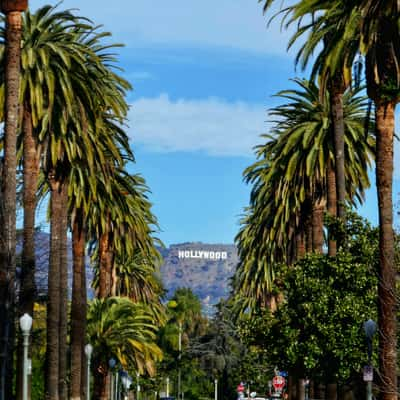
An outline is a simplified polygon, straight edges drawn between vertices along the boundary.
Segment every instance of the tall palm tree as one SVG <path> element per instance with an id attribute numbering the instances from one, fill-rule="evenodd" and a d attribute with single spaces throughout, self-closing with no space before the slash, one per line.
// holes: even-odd
<path id="1" fill-rule="evenodd" d="M 24 181 L 24 225 L 21 284 L 20 297 L 20 312 L 32 314 L 35 291 L 34 271 L 35 265 L 34 237 L 37 181 L 40 167 L 39 163 L 43 141 L 38 138 L 48 126 L 54 99 L 55 78 L 62 67 L 66 68 L 69 61 L 69 57 L 64 57 L 66 50 L 66 39 L 71 44 L 70 57 L 73 52 L 74 45 L 66 31 L 72 23 L 78 23 L 78 19 L 69 12 L 57 12 L 54 7 L 47 6 L 41 8 L 35 13 L 26 12 L 23 19 L 23 42 L 21 52 L 21 81 L 20 94 L 22 113 L 22 137 L 23 151 L 21 151 L 23 161 Z M 19 354 L 18 366 L 22 370 L 22 355 Z M 21 385 L 17 384 L 17 398 L 21 396 L 20 390 Z M 66 352 L 64 348 L 60 353 L 65 357 Z M 66 262 L 65 260 L 64 275 L 66 270 Z M 60 319 L 66 321 L 65 316 Z M 65 324 L 63 330 L 66 334 Z"/>
<path id="2" fill-rule="evenodd" d="M 366 78 L 368 96 L 375 102 L 376 136 L 377 140 L 376 149 L 376 176 L 378 196 L 380 237 L 379 242 L 380 255 L 379 282 L 379 321 L 380 338 L 379 365 L 382 382 L 380 386 L 382 400 L 394 400 L 398 398 L 397 389 L 397 348 L 396 285 L 396 267 L 394 257 L 393 213 L 392 192 L 393 170 L 393 139 L 395 128 L 395 108 L 400 98 L 400 70 L 399 66 L 400 58 L 400 38 L 399 21 L 400 5 L 395 1 L 356 1 L 360 13 L 363 17 L 361 21 L 361 32 L 360 47 L 366 58 Z"/>
<path id="3" fill-rule="evenodd" d="M 300 61 L 303 70 L 311 58 L 315 58 L 310 80 L 314 80 L 318 74 L 321 92 L 328 90 L 330 94 L 332 126 L 332 133 L 334 140 L 335 168 L 335 177 L 336 193 L 331 192 L 331 196 L 328 199 L 328 209 L 331 215 L 336 216 L 343 220 L 345 215 L 345 195 L 346 191 L 345 170 L 345 154 L 343 108 L 343 96 L 345 91 L 351 84 L 351 75 L 353 59 L 358 50 L 358 38 L 348 35 L 348 22 L 343 24 L 343 16 L 351 10 L 351 5 L 347 4 L 337 7 L 337 3 L 324 0 L 311 1 L 301 0 L 291 4 L 282 10 L 287 27 L 296 22 L 297 30 L 289 42 L 288 49 L 303 35 L 308 32 L 308 36 L 301 47 L 296 57 L 296 64 Z M 332 49 L 332 43 L 336 42 L 334 37 L 342 37 L 342 45 L 347 49 L 345 54 L 337 49 Z M 329 250 L 331 255 L 336 254 L 336 242 L 330 239 L 330 246 Z M 329 7 L 333 10 L 329 14 L 329 18 L 324 14 L 317 12 Z M 264 0 L 264 12 L 272 5 L 273 0 Z M 338 241 L 340 247 L 342 239 L 339 234 Z M 314 57 L 316 50 L 320 52 Z M 334 208 L 332 202 L 337 202 Z M 322 50 L 317 47 L 323 45 Z"/>
<path id="4" fill-rule="evenodd" d="M 70 68 L 71 60 L 75 60 L 78 65 L 83 64 L 84 59 L 78 45 L 74 42 L 71 32 L 72 25 L 76 29 L 83 29 L 82 21 L 69 12 L 57 12 L 54 7 L 45 6 L 33 14 L 27 12 L 23 21 L 23 44 L 21 62 L 22 85 L 20 93 L 23 109 L 23 141 L 24 185 L 24 230 L 22 278 L 20 304 L 22 312 L 32 312 L 34 297 L 34 219 L 36 204 L 36 190 L 41 148 L 45 142 L 44 138 L 47 131 L 54 118 L 55 91 L 64 92 L 58 89 L 71 86 L 62 82 L 61 87 L 57 84 L 65 78 L 64 72 Z M 61 271 L 60 279 L 66 281 L 66 236 L 61 237 L 63 232 L 53 232 L 54 236 L 60 238 L 60 250 L 63 250 L 63 257 L 56 257 L 64 266 Z M 65 341 L 66 337 L 66 283 L 58 282 L 56 288 L 62 286 L 63 298 L 63 306 L 60 310 L 60 320 L 65 322 L 61 323 L 60 329 Z M 62 375 L 66 375 L 66 348 L 60 348 Z M 60 385 L 64 394 L 61 398 L 66 398 L 66 385 L 61 381 Z M 61 201 L 65 202 L 66 194 L 65 189 L 60 191 Z M 62 219 L 66 220 L 65 207 L 58 208 L 64 211 Z M 58 279 L 58 273 L 53 275 Z M 60 291 L 53 290 L 53 294 Z"/>
<path id="5" fill-rule="evenodd" d="M 11 398 L 12 388 L 13 340 L 14 342 L 13 328 L 15 293 L 16 243 L 16 147 L 19 111 L 19 97 L 22 19 L 21 13 L 27 9 L 28 0 L 7 1 L 3 0 L 0 3 L 1 11 L 6 15 L 5 98 L 5 105 L 4 156 L 2 166 L 1 197 L 1 210 L 2 220 L 0 236 L 0 312 L 3 317 L 0 325 L 1 351 L 2 356 L 0 364 L 0 399 Z"/>
<path id="6" fill-rule="evenodd" d="M 25 258 L 24 254 L 31 254 L 33 245 L 33 239 L 30 235 L 34 224 L 34 217 L 36 205 L 36 191 L 39 162 L 43 145 L 43 132 L 47 129 L 54 103 L 55 89 L 57 85 L 54 81 L 58 77 L 61 70 L 69 67 L 70 58 L 77 46 L 73 43 L 68 27 L 74 23 L 78 24 L 82 22 L 68 11 L 57 11 L 55 7 L 45 6 L 33 13 L 27 12 L 24 19 L 24 45 L 22 51 L 22 84 L 21 96 L 23 100 L 24 114 L 23 146 L 24 150 L 24 232 L 27 239 L 23 248 L 23 274 L 26 278 L 22 285 L 22 293 L 27 295 L 22 296 L 21 311 L 33 307 L 34 296 L 31 289 L 34 271 L 34 259 Z M 66 378 L 67 374 L 67 351 L 66 347 L 67 333 L 67 277 L 66 232 L 61 230 L 54 235 L 60 240 L 60 255 L 57 259 L 60 263 L 60 270 L 58 292 L 61 299 L 59 321 L 60 339 L 58 348 L 60 377 L 59 382 L 60 398 L 64 400 L 67 396 Z M 62 205 L 66 200 L 66 190 L 65 185 L 60 192 Z M 59 226 L 66 225 L 66 207 L 61 207 L 63 223 Z M 65 57 L 69 44 L 70 46 L 69 56 Z"/>
<path id="7" fill-rule="evenodd" d="M 336 210 L 332 210 L 334 215 L 343 220 L 345 216 L 345 203 L 346 183 L 345 178 L 343 100 L 344 91 L 351 85 L 353 60 L 358 51 L 358 37 L 348 34 L 348 25 L 352 26 L 355 21 L 348 21 L 342 17 L 352 12 L 348 3 L 337 8 L 338 2 L 332 7 L 332 2 L 324 1 L 309 2 L 307 0 L 296 3 L 292 8 L 292 16 L 286 24 L 301 21 L 312 15 L 311 21 L 301 25 L 289 43 L 289 48 L 301 36 L 308 32 L 308 36 L 296 57 L 296 63 L 300 61 L 303 69 L 314 55 L 319 46 L 323 43 L 323 48 L 316 56 L 312 67 L 311 79 L 318 75 L 322 91 L 328 90 L 330 94 L 335 156 L 336 204 Z M 332 44 L 337 42 L 336 37 L 341 37 L 341 45 L 347 49 L 345 54 L 336 48 L 332 48 Z M 322 8 L 331 7 L 332 11 L 329 15 L 318 13 Z M 338 243 L 340 247 L 343 238 L 339 234 Z M 335 254 L 334 250 L 331 255 Z"/>

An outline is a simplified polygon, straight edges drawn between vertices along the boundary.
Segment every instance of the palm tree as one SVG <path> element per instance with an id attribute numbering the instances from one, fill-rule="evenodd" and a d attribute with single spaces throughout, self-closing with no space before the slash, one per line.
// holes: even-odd
<path id="1" fill-rule="evenodd" d="M 296 57 L 296 63 L 300 62 L 303 70 L 319 46 L 323 43 L 323 48 L 315 58 L 310 80 L 314 80 L 317 75 L 319 77 L 321 93 L 327 89 L 330 93 L 332 126 L 332 133 L 334 140 L 335 168 L 335 179 L 336 193 L 331 191 L 328 201 L 328 209 L 330 214 L 343 220 L 345 215 L 345 197 L 346 191 L 345 170 L 345 154 L 343 108 L 343 96 L 346 89 L 350 86 L 352 66 L 354 57 L 358 50 L 358 38 L 348 34 L 348 25 L 352 26 L 354 21 L 343 20 L 343 16 L 349 13 L 351 5 L 335 3 L 324 0 L 311 1 L 301 0 L 282 9 L 286 26 L 296 23 L 298 29 L 289 42 L 288 49 L 305 33 L 309 32 L 307 39 L 303 44 Z M 336 242 L 331 239 L 329 251 L 332 256 L 336 254 Z M 332 43 L 337 43 L 334 37 L 342 39 L 340 49 L 332 47 Z M 264 0 L 264 12 L 271 6 L 274 0 Z M 326 14 L 317 13 L 325 8 L 332 8 L 328 19 Z M 342 239 L 339 234 L 337 238 L 340 246 Z M 341 52 L 344 46 L 346 49 L 346 53 Z M 333 201 L 337 202 L 334 208 Z"/>
<path id="2" fill-rule="evenodd" d="M 115 262 L 117 279 L 118 277 L 116 294 L 119 296 L 128 296 L 132 301 L 137 302 L 150 303 L 159 297 L 162 292 L 162 284 L 160 280 L 155 274 L 157 271 L 154 266 L 154 260 L 152 265 L 150 260 L 144 259 L 142 254 L 138 251 L 136 255 L 131 258 L 129 258 L 123 255 L 117 255 Z"/>
<path id="3" fill-rule="evenodd" d="M 115 358 L 125 370 L 135 370 L 142 374 L 146 372 L 153 376 L 155 369 L 155 362 L 161 360 L 162 352 L 155 342 L 157 329 L 152 314 L 145 306 L 134 303 L 127 298 L 110 297 L 106 299 L 95 299 L 89 307 L 88 316 L 88 341 L 94 346 L 94 364 L 96 368 L 94 372 L 95 380 L 95 390 L 94 399 L 103 400 L 107 398 L 105 381 L 108 373 L 108 359 Z"/>
<path id="4" fill-rule="evenodd" d="M 53 28 L 58 32 L 59 48 L 63 62 L 55 64 L 52 85 L 47 97 L 48 101 L 47 108 L 42 119 L 43 128 L 39 139 L 45 140 L 47 148 L 47 153 L 43 167 L 46 175 L 51 195 L 50 196 L 51 217 L 48 304 L 47 325 L 47 361 L 46 392 L 49 399 L 57 398 L 66 399 L 67 395 L 65 380 L 67 372 L 66 346 L 67 332 L 67 313 L 66 251 L 67 203 L 67 182 L 69 161 L 63 146 L 67 130 L 74 131 L 71 121 L 75 107 L 79 107 L 78 99 L 82 101 L 78 91 L 79 87 L 74 84 L 74 73 L 78 67 L 85 70 L 86 53 L 89 51 L 76 40 L 76 34 L 71 29 L 71 13 L 67 19 L 57 19 Z M 81 120 L 85 120 L 85 115 L 80 112 Z M 39 15 L 43 15 L 43 9 L 38 11 Z M 48 8 L 47 12 L 51 12 L 55 8 Z M 79 23 L 79 18 L 75 22 Z M 82 85 L 87 82 L 83 81 Z"/>
<path id="5" fill-rule="evenodd" d="M 317 205 L 325 198 L 327 190 L 327 177 L 330 171 L 329 166 L 334 163 L 334 155 L 331 131 L 330 107 L 329 94 L 325 93 L 323 101 L 320 100 L 318 87 L 313 82 L 294 80 L 300 89 L 283 91 L 277 94 L 287 102 L 271 110 L 274 126 L 267 143 L 257 147 L 258 161 L 245 170 L 245 179 L 254 185 L 251 194 L 250 205 L 237 238 L 240 258 L 240 263 L 235 275 L 235 284 L 243 297 L 261 302 L 266 301 L 272 289 L 273 267 L 276 262 L 290 262 L 290 245 L 297 243 L 298 234 L 311 243 L 313 251 L 321 251 L 321 232 L 322 222 L 320 218 L 314 218 L 314 232 L 308 233 L 304 227 L 307 223 L 313 204 Z M 347 187 L 348 201 L 352 202 L 354 197 L 361 201 L 364 189 L 369 185 L 367 170 L 372 153 L 373 139 L 369 134 L 366 138 L 364 131 L 365 99 L 349 91 L 344 96 L 344 118 L 346 130 L 345 143 L 346 175 L 349 183 Z M 297 256 L 301 255 L 303 251 L 296 250 Z"/>
<path id="6" fill-rule="evenodd" d="M 151 212 L 151 205 L 146 197 L 147 187 L 143 179 L 138 175 L 129 175 L 123 170 L 114 169 L 114 179 L 109 182 L 111 186 L 110 192 L 104 190 L 99 202 L 94 205 L 96 209 L 90 216 L 90 228 L 91 236 L 95 239 L 93 247 L 97 249 L 94 253 L 98 267 L 98 298 L 104 298 L 111 295 L 115 295 L 118 281 L 115 266 L 116 257 L 124 248 L 125 256 L 129 258 L 140 255 L 143 260 L 154 266 L 160 256 L 155 245 L 160 243 L 153 237 L 154 231 L 157 227 L 157 220 Z"/>
<path id="7" fill-rule="evenodd" d="M 400 80 L 400 70 L 399 66 L 400 56 L 399 6 L 398 2 L 381 0 L 374 2 L 360 0 L 356 2 L 359 13 L 363 16 L 361 20 L 361 30 L 360 47 L 366 58 L 366 78 L 368 96 L 375 102 L 376 136 L 376 176 L 378 196 L 380 237 L 379 242 L 380 253 L 378 294 L 379 300 L 379 321 L 380 339 L 379 362 L 381 378 L 381 383 L 380 387 L 382 400 L 393 400 L 398 398 L 397 391 L 397 347 L 396 286 L 396 267 L 394 259 L 393 211 L 392 196 L 393 166 L 393 139 L 395 128 L 395 107 L 399 100 Z"/>
<path id="8" fill-rule="evenodd" d="M 22 133 L 23 153 L 24 177 L 24 227 L 22 261 L 22 274 L 20 296 L 20 312 L 32 314 L 35 291 L 34 272 L 35 268 L 34 249 L 34 237 L 37 181 L 40 167 L 39 162 L 43 145 L 43 138 L 39 139 L 47 128 L 54 100 L 55 78 L 62 67 L 67 67 L 69 60 L 65 55 L 67 39 L 71 45 L 70 57 L 74 47 L 66 31 L 73 22 L 77 23 L 78 19 L 68 12 L 55 12 L 54 7 L 45 6 L 32 15 L 29 11 L 24 15 L 23 24 L 23 45 L 21 51 L 21 78 L 20 97 L 22 101 Z M 20 390 L 21 385 L 17 384 L 17 397 L 21 396 Z M 20 353 L 18 365 L 22 369 L 22 357 Z M 60 353 L 65 358 L 66 350 L 61 348 Z M 66 321 L 65 317 L 61 315 L 61 321 Z M 64 275 L 66 270 L 66 261 L 65 259 Z M 66 325 L 62 330 L 66 333 Z M 63 309 L 66 309 L 65 303 Z"/>
<path id="9" fill-rule="evenodd" d="M 317 49 L 317 46 L 323 43 L 323 48 L 315 58 L 311 75 L 311 79 L 318 75 L 322 91 L 328 90 L 330 95 L 334 142 L 335 158 L 336 201 L 337 203 L 336 210 L 332 209 L 331 215 L 338 216 L 344 223 L 345 211 L 345 196 L 346 190 L 345 171 L 343 103 L 343 96 L 345 91 L 351 84 L 353 60 L 358 51 L 358 37 L 348 34 L 348 25 L 352 26 L 355 21 L 348 21 L 342 17 L 350 13 L 350 5 L 346 4 L 332 7 L 332 3 L 322 0 L 311 3 L 306 0 L 297 2 L 292 8 L 292 16 L 287 24 L 300 21 L 312 15 L 311 21 L 299 27 L 289 43 L 289 47 L 304 33 L 309 32 L 307 39 L 296 56 L 296 63 L 300 61 L 303 70 Z M 341 45 L 347 49 L 345 54 L 336 48 L 332 48 L 332 44 L 337 42 L 338 37 L 342 38 Z M 318 15 L 318 11 L 328 7 L 333 8 L 328 17 L 326 13 Z M 337 237 L 340 247 L 343 238 Z M 334 256 L 335 251 L 329 253 Z"/>
<path id="10" fill-rule="evenodd" d="M 85 60 L 82 56 L 82 49 L 74 40 L 71 30 L 72 25 L 75 29 L 82 29 L 82 21 L 68 12 L 56 12 L 54 7 L 47 6 L 41 8 L 34 14 L 27 12 L 23 21 L 23 44 L 21 61 L 22 83 L 20 96 L 22 100 L 23 110 L 23 118 L 24 206 L 24 237 L 22 285 L 21 292 L 21 310 L 30 312 L 33 307 L 34 293 L 34 258 L 33 237 L 37 179 L 41 154 L 41 147 L 46 144 L 44 138 L 57 113 L 54 106 L 57 102 L 54 92 L 63 93 L 63 89 L 70 86 L 65 79 L 65 71 L 70 68 L 72 59 L 78 65 L 84 64 Z M 54 237 L 59 237 L 60 246 L 53 246 L 52 260 L 55 255 L 54 251 L 61 251 L 60 255 L 54 258 L 58 262 L 64 265 L 59 273 L 51 274 L 52 281 L 57 283 L 49 290 L 54 295 L 59 295 L 58 287 L 61 287 L 63 302 L 60 312 L 60 330 L 63 337 L 62 344 L 66 339 L 66 232 L 60 231 L 59 227 L 51 230 Z M 61 359 L 59 366 L 62 370 L 62 375 L 66 375 L 66 350 L 65 345 L 58 348 Z M 66 195 L 65 186 L 56 192 L 59 196 L 58 201 L 65 203 Z M 62 225 L 66 224 L 66 208 L 58 205 L 63 221 Z M 66 386 L 64 382 L 60 382 L 60 388 L 63 393 L 61 398 L 66 398 Z M 56 208 L 56 198 L 50 203 Z M 59 345 L 50 346 L 56 352 Z M 68 105 L 68 100 L 59 102 Z M 55 311 L 52 316 L 59 315 Z M 53 329 L 58 329 L 56 323 Z M 56 367 L 50 369 L 56 372 Z M 50 333 L 51 338 L 56 337 Z"/>
<path id="11" fill-rule="evenodd" d="M 0 3 L 1 10 L 6 16 L 5 101 L 4 155 L 2 169 L 2 187 L 1 191 L 2 201 L 0 214 L 2 215 L 0 238 L 0 312 L 3 317 L 0 327 L 0 336 L 2 344 L 1 352 L 2 356 L 0 367 L 0 399 L 11 398 L 12 388 L 12 377 L 13 343 L 14 339 L 13 327 L 15 295 L 14 291 L 16 262 L 16 147 L 19 111 L 19 86 L 21 49 L 22 19 L 21 13 L 27 9 L 28 0 L 7 1 L 3 0 Z"/>

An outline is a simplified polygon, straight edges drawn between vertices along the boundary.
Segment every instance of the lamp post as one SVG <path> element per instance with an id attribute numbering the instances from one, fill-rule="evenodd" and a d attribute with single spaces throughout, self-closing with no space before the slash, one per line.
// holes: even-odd
<path id="1" fill-rule="evenodd" d="M 117 371 L 115 379 L 115 400 L 119 400 L 119 374 Z"/>
<path id="2" fill-rule="evenodd" d="M 140 387 L 139 380 L 140 374 L 138 370 L 136 373 L 136 379 L 137 377 L 136 384 L 136 400 L 139 400 L 140 391 Z"/>
<path id="3" fill-rule="evenodd" d="M 166 380 L 166 397 L 169 397 L 169 377 L 167 377 Z"/>
<path id="4" fill-rule="evenodd" d="M 25 313 L 19 320 L 22 333 L 23 337 L 23 378 L 22 383 L 23 381 L 22 394 L 22 400 L 28 400 L 28 358 L 29 336 L 32 325 L 32 318 L 29 314 Z"/>
<path id="5" fill-rule="evenodd" d="M 123 371 L 125 372 L 122 374 L 121 375 L 121 381 L 124 387 L 125 391 L 125 400 L 129 399 L 128 398 L 127 394 L 130 387 L 132 383 L 132 379 L 127 372 Z"/>
<path id="6" fill-rule="evenodd" d="M 218 379 L 215 379 L 214 382 L 214 400 L 218 400 Z"/>
<path id="7" fill-rule="evenodd" d="M 376 324 L 373 320 L 369 319 L 368 321 L 364 322 L 363 326 L 366 338 L 367 344 L 368 366 L 364 368 L 364 379 L 367 383 L 367 400 L 372 400 L 372 389 L 373 373 L 373 369 L 371 364 L 372 350 L 372 346 L 373 336 L 375 335 L 377 328 Z"/>
<path id="8" fill-rule="evenodd" d="M 87 400 L 90 400 L 90 370 L 91 356 L 93 351 L 93 347 L 89 342 L 85 347 L 85 349 L 84 349 L 87 359 L 87 393 L 86 391 L 87 396 Z"/>
<path id="9" fill-rule="evenodd" d="M 114 374 L 113 370 L 116 364 L 116 360 L 114 358 L 110 358 L 108 364 L 109 364 L 110 372 L 110 399 L 113 400 L 114 400 Z"/>
<path id="10" fill-rule="evenodd" d="M 307 378 L 305 381 L 305 400 L 309 400 L 309 392 L 310 380 Z"/>

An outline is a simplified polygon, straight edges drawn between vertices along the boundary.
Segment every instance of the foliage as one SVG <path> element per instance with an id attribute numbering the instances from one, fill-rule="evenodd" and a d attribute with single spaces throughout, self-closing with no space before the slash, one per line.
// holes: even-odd
<path id="1" fill-rule="evenodd" d="M 348 216 L 348 223 L 346 227 L 346 247 L 334 257 L 313 254 L 307 256 L 291 267 L 282 266 L 278 274 L 284 288 L 285 300 L 273 315 L 267 310 L 259 309 L 255 315 L 241 321 L 241 334 L 248 344 L 257 345 L 265 351 L 271 364 L 293 371 L 298 371 L 299 375 L 329 380 L 331 379 L 343 382 L 359 372 L 367 357 L 362 323 L 371 318 L 376 320 L 377 280 L 376 272 L 377 264 L 377 231 L 355 214 Z"/>
<path id="2" fill-rule="evenodd" d="M 32 342 L 31 347 L 32 370 L 31 389 L 31 396 L 32 400 L 40 400 L 44 398 L 44 374 L 45 362 L 46 340 L 46 308 L 44 304 L 34 303 L 34 313 L 35 317 L 33 323 L 31 337 Z"/>
<path id="3" fill-rule="evenodd" d="M 241 222 L 241 228 L 236 238 L 241 262 L 235 274 L 235 288 L 245 303 L 243 308 L 256 304 L 265 306 L 273 288 L 275 264 L 282 262 L 291 263 L 288 256 L 295 244 L 296 235 L 304 231 L 309 221 L 313 204 L 327 196 L 329 167 L 335 165 L 331 101 L 327 91 L 321 96 L 319 87 L 312 81 L 295 79 L 296 89 L 280 91 L 277 95 L 283 103 L 269 111 L 274 122 L 269 135 L 262 136 L 266 142 L 256 147 L 257 160 L 244 171 L 245 180 L 252 185 L 250 204 Z M 355 199 L 362 201 L 365 188 L 369 187 L 368 169 L 373 156 L 374 138 L 371 131 L 365 132 L 366 98 L 357 91 L 347 90 L 343 97 L 343 107 L 345 131 L 345 173 L 347 182 L 346 193 L 349 204 L 354 203 Z"/>
<path id="4" fill-rule="evenodd" d="M 199 338 L 205 337 L 211 328 L 208 321 L 202 314 L 201 309 L 201 303 L 198 297 L 188 288 L 178 288 L 167 303 L 168 321 L 165 326 L 160 329 L 159 336 L 159 344 L 163 351 L 163 361 L 158 365 L 157 372 L 158 382 L 153 382 L 148 380 L 147 387 L 158 387 L 158 391 L 165 391 L 165 381 L 168 376 L 170 383 L 170 393 L 177 394 L 178 386 L 178 376 L 180 370 L 181 372 L 181 388 L 185 398 L 194 400 L 204 397 L 212 397 L 213 393 L 213 384 L 215 376 L 210 373 L 210 370 L 204 367 L 201 358 L 193 349 L 197 346 Z M 180 354 L 179 350 L 179 332 L 181 328 L 181 340 L 182 350 Z"/>
<path id="5" fill-rule="evenodd" d="M 231 307 L 228 302 L 222 301 L 216 307 L 216 312 L 210 323 L 206 332 L 194 340 L 188 351 L 199 360 L 200 365 L 207 375 L 210 381 L 217 379 L 220 387 L 218 395 L 222 398 L 231 398 L 238 383 L 246 377 L 253 368 L 243 362 L 246 354 L 246 349 L 240 341 L 238 337 Z"/>
<path id="6" fill-rule="evenodd" d="M 94 349 L 94 358 L 101 364 L 108 365 L 108 359 L 113 358 L 119 361 L 123 368 L 127 369 L 129 366 L 142 374 L 146 372 L 152 375 L 155 371 L 155 362 L 161 360 L 162 356 L 162 352 L 156 343 L 156 336 L 158 327 L 155 323 L 153 313 L 144 305 L 140 304 L 136 304 L 127 298 L 111 297 L 104 299 L 96 299 L 90 305 L 88 312 L 88 323 L 87 328 L 88 342 L 92 344 Z"/>

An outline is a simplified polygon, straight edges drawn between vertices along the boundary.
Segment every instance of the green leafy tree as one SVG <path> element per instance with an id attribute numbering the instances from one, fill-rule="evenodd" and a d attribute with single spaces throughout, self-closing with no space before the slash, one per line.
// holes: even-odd
<path id="1" fill-rule="evenodd" d="M 356 379 L 362 366 L 367 362 L 366 344 L 362 324 L 370 318 L 376 319 L 378 244 L 378 232 L 360 218 L 350 214 L 344 235 L 346 244 L 335 258 L 324 255 L 309 255 L 297 262 L 293 267 L 282 267 L 279 275 L 286 297 L 272 316 L 269 311 L 260 309 L 254 318 L 246 318 L 241 330 L 243 337 L 247 338 L 247 343 L 259 346 L 265 350 L 272 365 L 277 365 L 282 369 L 286 369 L 299 378 L 307 376 L 321 382 L 329 383 L 337 381 L 343 383 Z"/>
<path id="2" fill-rule="evenodd" d="M 209 392 L 210 384 L 211 380 L 204 379 L 206 375 L 200 364 L 198 359 L 191 354 L 191 349 L 197 338 L 201 336 L 206 332 L 208 324 L 206 318 L 202 315 L 201 308 L 201 303 L 198 297 L 194 294 L 190 288 L 178 288 L 170 299 L 167 304 L 167 322 L 164 327 L 160 329 L 158 342 L 164 353 L 164 358 L 162 363 L 158 367 L 158 374 L 161 378 L 161 382 L 165 383 L 165 379 L 168 377 L 171 384 L 170 390 L 179 393 L 185 392 L 184 396 L 193 399 L 197 398 Z M 165 385 L 161 383 L 160 390 L 165 392 Z"/>
<path id="3" fill-rule="evenodd" d="M 253 367 L 246 369 L 250 366 L 244 362 L 246 350 L 238 337 L 231 307 L 228 302 L 222 301 L 216 307 L 215 315 L 211 318 L 207 331 L 193 341 L 188 351 L 198 359 L 202 368 L 207 374 L 210 381 L 218 380 L 219 390 L 219 396 L 224 399 L 232 398 L 238 382 L 245 380 L 250 380 L 250 371 Z"/>

